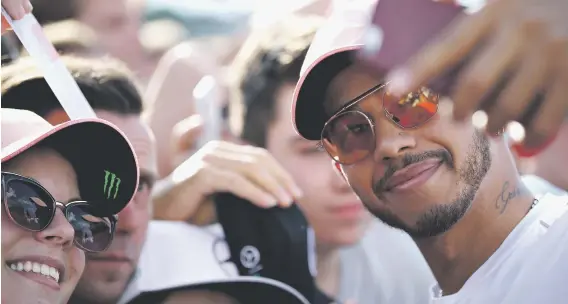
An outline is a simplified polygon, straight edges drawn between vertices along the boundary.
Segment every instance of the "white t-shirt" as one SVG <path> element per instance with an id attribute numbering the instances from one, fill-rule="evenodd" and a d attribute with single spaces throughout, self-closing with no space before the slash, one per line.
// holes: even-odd
<path id="1" fill-rule="evenodd" d="M 537 198 L 543 195 L 548 193 L 553 194 L 558 196 L 567 195 L 568 193 L 560 188 L 537 176 L 533 175 L 522 175 L 522 180 L 525 185 Z"/>
<path id="2" fill-rule="evenodd" d="M 184 222 L 164 221 L 152 220 L 149 225 L 146 242 L 141 254 L 135 279 L 130 282 L 117 304 L 124 304 L 140 294 L 141 290 L 158 290 L 180 285 L 180 281 L 188 284 L 206 282 L 238 276 L 238 271 L 232 263 L 219 263 L 219 260 L 227 260 L 230 256 L 229 249 L 225 242 L 216 242 L 223 239 L 222 229 L 219 224 L 206 227 L 197 227 Z"/>
<path id="3" fill-rule="evenodd" d="M 431 304 L 538 304 L 542 303 L 551 304 L 563 304 L 568 303 L 568 260 L 568 196 L 556 196 L 549 194 L 540 198 L 538 203 L 517 226 L 497 250 L 467 281 L 458 293 L 442 297 L 439 286 L 432 287 Z"/>
<path id="4" fill-rule="evenodd" d="M 429 287 L 436 282 L 432 273 L 420 251 L 412 239 L 405 233 L 400 230 L 392 228 L 376 220 L 367 232 L 361 242 L 351 247 L 341 250 L 341 278 L 338 299 L 341 302 L 354 299 L 356 304 L 376 304 L 380 303 L 407 304 L 419 304 L 428 303 Z"/>

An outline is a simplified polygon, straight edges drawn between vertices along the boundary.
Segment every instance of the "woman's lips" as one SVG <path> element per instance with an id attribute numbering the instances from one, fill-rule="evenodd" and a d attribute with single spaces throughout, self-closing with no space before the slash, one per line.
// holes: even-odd
<path id="1" fill-rule="evenodd" d="M 40 284 L 48 287 L 53 290 L 58 291 L 60 290 L 60 283 L 55 281 L 53 278 L 50 278 L 43 274 L 30 271 L 22 271 L 11 269 L 8 265 L 4 266 L 8 268 L 13 271 L 12 272 L 17 274 L 25 278 Z"/>
<path id="2" fill-rule="evenodd" d="M 442 160 L 438 159 L 431 159 L 410 165 L 394 173 L 394 174 L 388 181 L 386 185 L 386 190 L 390 192 L 398 192 L 408 190 L 423 184 L 433 175 L 442 164 Z"/>

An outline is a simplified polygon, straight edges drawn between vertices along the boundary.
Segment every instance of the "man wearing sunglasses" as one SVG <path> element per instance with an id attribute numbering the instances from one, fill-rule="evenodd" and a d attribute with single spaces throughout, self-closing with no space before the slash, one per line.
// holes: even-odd
<path id="1" fill-rule="evenodd" d="M 295 85 L 299 78 L 300 68 L 316 32 L 324 20 L 310 16 L 291 16 L 254 34 L 245 43 L 235 62 L 235 81 L 232 88 L 229 116 L 233 133 L 246 142 L 266 149 L 291 175 L 301 188 L 304 195 L 294 201 L 300 209 L 314 231 L 317 267 L 316 283 L 323 293 L 341 303 L 351 300 L 357 303 L 417 303 L 428 296 L 428 286 L 435 282 L 425 262 L 410 239 L 404 234 L 374 220 L 335 169 L 329 166 L 330 162 L 325 152 L 318 150 L 314 142 L 306 140 L 295 134 L 290 122 L 291 116 L 289 109 Z M 249 215 L 244 214 L 240 230 L 247 231 L 247 220 L 256 213 L 249 211 Z M 291 227 L 295 222 L 289 217 L 287 221 Z"/>
<path id="2" fill-rule="evenodd" d="M 116 214 L 122 210 L 134 195 L 138 181 L 138 167 L 131 145 L 117 128 L 100 119 L 87 119 L 68 122 L 55 127 L 32 112 L 19 110 L 2 109 L 1 126 L 2 134 L 2 261 L 4 265 L 2 272 L 2 303 L 30 303 L 42 300 L 48 303 L 67 303 L 83 271 L 85 263 L 85 252 L 100 252 L 106 250 L 112 242 L 117 219 Z M 107 144 L 113 145 L 113 150 L 100 149 Z"/>
<path id="3" fill-rule="evenodd" d="M 536 199 L 521 181 L 503 134 L 488 134 L 475 128 L 471 122 L 454 122 L 449 111 L 437 111 L 440 97 L 426 87 L 395 99 L 383 89 L 383 80 L 367 75 L 352 64 L 353 53 L 361 48 L 364 26 L 351 22 L 358 19 L 365 20 L 364 16 L 346 16 L 337 11 L 328 24 L 317 34 L 304 63 L 294 96 L 293 121 L 297 132 L 306 139 L 320 140 L 320 146 L 326 150 L 350 185 L 373 215 L 393 227 L 403 230 L 413 238 L 428 262 L 438 282 L 431 290 L 431 303 L 565 303 L 568 295 L 564 284 L 568 269 L 568 198 L 548 195 Z M 341 24 L 338 20 L 350 22 Z"/>

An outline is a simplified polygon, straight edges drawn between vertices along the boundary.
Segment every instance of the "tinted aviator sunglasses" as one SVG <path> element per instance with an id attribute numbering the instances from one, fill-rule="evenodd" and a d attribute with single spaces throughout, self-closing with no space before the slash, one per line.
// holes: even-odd
<path id="1" fill-rule="evenodd" d="M 379 84 L 348 102 L 333 115 L 324 125 L 321 137 L 321 145 L 336 162 L 345 165 L 353 164 L 365 158 L 373 152 L 376 146 L 375 123 L 367 114 L 352 107 L 362 100 L 384 88 L 387 84 Z M 438 111 L 439 96 L 427 88 L 423 87 L 416 91 L 412 92 L 401 98 L 391 95 L 386 92 L 381 93 L 384 113 L 389 120 L 401 129 L 412 129 L 422 126 L 432 118 Z"/>
<path id="2" fill-rule="evenodd" d="M 117 220 L 117 216 L 105 217 L 96 216 L 91 213 L 92 205 L 84 201 L 75 201 L 65 204 L 56 201 L 50 193 L 35 180 L 9 172 L 2 172 L 2 202 L 9 217 L 15 224 L 26 230 L 37 232 L 44 230 L 50 225 L 54 218 L 57 208 L 61 209 L 67 220 L 72 226 L 74 230 L 74 244 L 82 250 L 90 252 L 100 252 L 106 250 L 110 245 L 113 238 Z"/>

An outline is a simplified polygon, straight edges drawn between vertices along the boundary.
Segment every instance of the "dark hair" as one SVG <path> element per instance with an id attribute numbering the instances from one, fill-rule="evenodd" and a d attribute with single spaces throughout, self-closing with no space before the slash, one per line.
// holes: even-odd
<path id="1" fill-rule="evenodd" d="M 31 0 L 33 7 L 33 14 L 41 25 L 43 25 L 68 19 L 76 19 L 79 13 L 79 6 L 85 4 L 81 3 L 85 0 L 51 0 L 47 1 L 43 0 Z"/>
<path id="2" fill-rule="evenodd" d="M 141 114 L 143 109 L 143 102 L 133 76 L 126 66 L 119 61 L 108 58 L 89 59 L 66 56 L 61 56 L 62 60 L 70 72 L 93 109 L 98 110 L 105 110 L 119 114 Z M 43 77 L 42 73 L 37 69 L 32 57 L 23 57 L 1 69 L 2 108 L 12 108 L 32 111 L 44 118 L 53 111 L 62 108 L 59 102 Z"/>
<path id="3" fill-rule="evenodd" d="M 298 81 L 301 67 L 309 47 L 317 30 L 322 25 L 322 18 L 314 16 L 292 16 L 265 29 L 259 29 L 248 38 L 235 60 L 235 69 L 236 73 L 232 83 L 231 94 L 231 100 L 229 106 L 229 121 L 233 133 L 248 142 L 261 147 L 265 147 L 267 130 L 275 117 L 276 102 L 275 97 L 282 85 L 289 82 L 294 84 Z"/>
<path id="4" fill-rule="evenodd" d="M 6 33 L 1 36 L 1 65 L 3 66 L 12 62 L 17 59 L 20 54 L 19 48 L 20 48 L 17 38 L 15 38 L 13 33 Z"/>
<path id="5" fill-rule="evenodd" d="M 97 43 L 97 35 L 91 28 L 76 20 L 70 19 L 56 22 L 43 26 L 44 33 L 59 54 L 67 54 L 74 55 L 87 54 L 96 49 Z M 22 49 L 22 55 L 28 55 L 26 50 Z"/>

